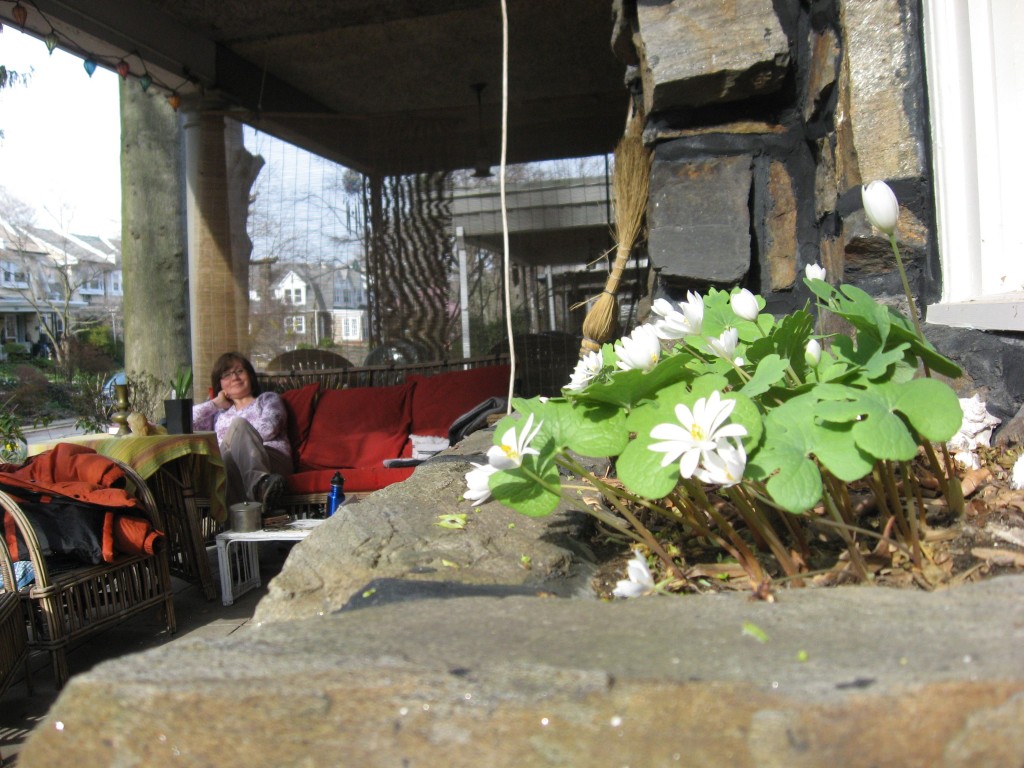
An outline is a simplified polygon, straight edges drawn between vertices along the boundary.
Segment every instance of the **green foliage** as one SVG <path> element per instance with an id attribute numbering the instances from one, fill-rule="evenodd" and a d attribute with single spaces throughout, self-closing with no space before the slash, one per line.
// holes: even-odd
<path id="1" fill-rule="evenodd" d="M 180 366 L 170 381 L 171 395 L 171 399 L 184 399 L 191 396 L 191 392 L 193 380 L 193 372 L 191 366 Z"/>
<path id="2" fill-rule="evenodd" d="M 944 382 L 920 375 L 921 369 L 955 377 L 961 370 L 918 335 L 910 321 L 853 286 L 832 287 L 817 278 L 805 281 L 821 302 L 820 309 L 845 318 L 856 330 L 855 336 L 831 336 L 817 361 L 807 348 L 815 335 L 814 317 L 804 309 L 778 319 L 761 312 L 754 321 L 735 315 L 727 292 L 712 289 L 703 299 L 703 321 L 698 333 L 680 338 L 657 327 L 673 340 L 650 371 L 626 367 L 615 344 L 603 346 L 599 368 L 577 388 L 563 388 L 562 397 L 513 401 L 520 418 L 508 417 L 495 430 L 497 470 L 487 480 L 493 498 L 531 517 L 547 514 L 574 491 L 564 487 L 559 467 L 579 477 L 587 474 L 575 457 L 608 457 L 614 461 L 618 485 L 590 478 L 616 510 L 631 501 L 675 521 L 689 514 L 698 531 L 714 520 L 730 553 L 760 579 L 760 566 L 728 523 L 715 517 L 716 499 L 727 499 L 781 560 L 789 556 L 766 520 L 780 510 L 795 516 L 821 506 L 848 520 L 849 500 L 840 485 L 862 481 L 896 489 L 895 475 L 922 452 L 934 457 L 929 444 L 947 442 L 961 426 L 962 413 L 957 395 Z M 908 487 L 906 500 L 892 504 L 901 531 L 913 531 L 905 510 L 916 503 Z M 655 540 L 639 521 L 634 520 L 626 527 L 634 538 L 651 544 Z M 728 337 L 728 329 L 736 329 L 735 350 L 719 353 Z M 531 427 L 536 431 L 526 446 L 519 431 Z M 724 427 L 735 437 L 713 438 Z M 943 482 L 951 482 L 936 465 Z M 505 457 L 518 457 L 513 467 Z"/>

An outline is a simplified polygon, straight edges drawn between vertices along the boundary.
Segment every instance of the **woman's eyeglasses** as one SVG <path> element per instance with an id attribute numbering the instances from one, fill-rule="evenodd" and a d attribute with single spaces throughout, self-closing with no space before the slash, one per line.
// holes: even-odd
<path id="1" fill-rule="evenodd" d="M 241 368 L 223 373 L 220 378 L 222 382 L 231 378 L 236 378 L 241 379 L 246 373 L 245 369 Z"/>

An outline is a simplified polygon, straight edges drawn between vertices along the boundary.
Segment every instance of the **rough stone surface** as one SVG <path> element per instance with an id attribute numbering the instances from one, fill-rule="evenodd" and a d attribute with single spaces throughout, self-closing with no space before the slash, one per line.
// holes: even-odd
<path id="1" fill-rule="evenodd" d="M 770 0 L 749 0 L 745 2 L 724 4 L 717 0 L 676 0 L 657 2 L 642 0 L 637 5 L 639 33 L 636 46 L 641 58 L 641 68 L 646 112 L 650 113 L 666 109 L 729 102 L 774 92 L 781 86 L 789 66 L 789 43 Z"/>
<path id="2" fill-rule="evenodd" d="M 269 623 L 222 640 L 185 640 L 104 664 L 74 677 L 18 757 L 21 768 L 118 765 L 265 766 L 566 766 L 679 765 L 786 766 L 1008 766 L 1024 762 L 1024 578 L 1006 577 L 932 594 L 859 587 L 782 592 L 775 603 L 755 602 L 740 594 L 604 602 L 515 596 L 414 600 L 298 621 Z"/>
<path id="3" fill-rule="evenodd" d="M 280 574 L 269 584 L 269 593 L 259 605 L 254 619 L 265 622 L 316 617 L 350 605 L 375 604 L 383 599 L 406 599 L 396 584 L 401 580 L 418 585 L 416 595 L 453 593 L 452 583 L 485 595 L 489 586 L 508 594 L 558 593 L 594 595 L 586 584 L 593 571 L 593 559 L 585 544 L 590 517 L 563 507 L 546 518 L 530 518 L 493 503 L 474 508 L 461 495 L 466 489 L 464 476 L 473 461 L 486 463 L 484 454 L 493 441 L 493 429 L 476 432 L 442 456 L 418 466 L 411 482 L 395 484 L 343 508 L 294 548 Z M 465 528 L 455 529 L 440 527 L 440 515 L 466 514 Z"/>
<path id="4" fill-rule="evenodd" d="M 842 3 L 849 78 L 851 124 L 862 178 L 868 180 L 918 177 L 926 171 L 924 151 L 926 140 L 923 129 L 924 99 L 918 20 L 908 7 L 914 4 L 893 0 L 874 0 L 870 2 Z"/>
<path id="5" fill-rule="evenodd" d="M 797 209 L 792 180 L 784 164 L 778 161 L 772 161 L 769 167 L 768 176 L 768 208 L 765 219 L 765 228 L 767 236 L 765 258 L 768 268 L 769 285 L 772 292 L 791 288 L 796 281 L 797 235 Z"/>
<path id="6" fill-rule="evenodd" d="M 820 31 L 812 31 L 809 35 L 808 46 L 812 52 L 808 70 L 807 88 L 802 111 L 804 120 L 809 121 L 819 113 L 827 100 L 830 91 L 837 81 L 837 76 L 840 48 L 836 33 L 831 28 Z"/>
<path id="7" fill-rule="evenodd" d="M 665 280 L 684 279 L 716 283 L 735 283 L 742 279 L 750 267 L 751 257 L 749 197 L 752 177 L 751 157 L 746 155 L 713 159 L 665 159 L 664 154 L 671 143 L 658 146 L 652 168 L 648 214 L 648 249 L 651 262 Z"/>
<path id="8" fill-rule="evenodd" d="M 1005 429 L 1010 421 L 1024 405 L 1024 339 L 1005 337 L 965 329 L 927 324 L 924 327 L 925 334 L 938 350 L 955 361 L 968 372 L 973 385 L 970 389 L 961 391 L 961 396 L 968 397 L 976 393 L 987 403 L 988 410 L 1003 421 Z M 1001 429 L 996 436 L 997 442 L 1002 434 Z M 1007 439 L 1013 434 L 1012 430 L 1007 432 Z"/>

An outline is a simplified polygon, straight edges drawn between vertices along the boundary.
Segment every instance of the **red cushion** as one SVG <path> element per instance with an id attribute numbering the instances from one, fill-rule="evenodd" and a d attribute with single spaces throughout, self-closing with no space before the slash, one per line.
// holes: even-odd
<path id="1" fill-rule="evenodd" d="M 428 376 L 412 374 L 406 378 L 409 383 L 414 384 L 411 434 L 447 437 L 451 424 L 460 416 L 466 413 L 482 402 L 492 397 L 507 397 L 510 371 L 510 365 L 501 365 L 454 371 Z"/>
<path id="2" fill-rule="evenodd" d="M 407 440 L 411 418 L 410 414 L 412 385 L 404 384 L 390 387 L 365 387 L 323 391 L 319 398 L 308 438 L 300 450 L 299 470 L 381 466 L 383 459 L 400 457 Z"/>
<path id="3" fill-rule="evenodd" d="M 288 438 L 293 450 L 293 455 L 297 456 L 303 444 L 308 437 L 314 413 L 314 404 L 319 388 L 319 383 L 314 382 L 300 388 L 287 390 L 281 394 L 288 416 Z"/>
<path id="4" fill-rule="evenodd" d="M 348 468 L 341 470 L 344 480 L 344 489 L 346 493 L 364 493 L 379 490 L 393 483 L 407 479 L 414 471 L 415 467 L 387 468 L 382 465 L 378 467 Z M 296 495 L 328 492 L 335 469 L 306 471 L 294 474 L 286 478 L 288 492 Z"/>

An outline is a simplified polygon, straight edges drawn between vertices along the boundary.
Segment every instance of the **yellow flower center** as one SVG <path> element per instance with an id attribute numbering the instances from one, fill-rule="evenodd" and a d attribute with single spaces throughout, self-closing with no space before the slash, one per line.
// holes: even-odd
<path id="1" fill-rule="evenodd" d="M 705 440 L 706 436 L 704 431 L 702 427 L 698 424 L 693 424 L 690 429 L 692 437 L 696 440 L 701 442 Z"/>

